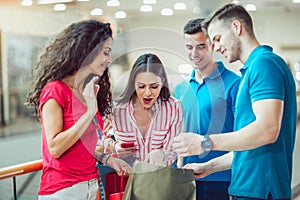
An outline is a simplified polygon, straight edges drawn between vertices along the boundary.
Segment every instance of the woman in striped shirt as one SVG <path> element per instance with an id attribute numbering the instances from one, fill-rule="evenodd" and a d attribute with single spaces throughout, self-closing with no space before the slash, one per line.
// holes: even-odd
<path id="1" fill-rule="evenodd" d="M 170 166 L 176 158 L 176 154 L 173 150 L 172 144 L 174 137 L 180 133 L 183 119 L 182 106 L 180 101 L 170 96 L 167 77 L 164 67 L 160 59 L 155 54 L 143 54 L 135 62 L 130 72 L 128 83 L 125 90 L 113 108 L 113 119 L 112 121 L 114 133 L 116 139 L 115 150 L 120 157 L 126 157 L 129 155 L 134 155 L 135 159 L 159 165 Z M 129 142 L 134 143 L 134 147 L 122 147 L 121 143 Z"/>

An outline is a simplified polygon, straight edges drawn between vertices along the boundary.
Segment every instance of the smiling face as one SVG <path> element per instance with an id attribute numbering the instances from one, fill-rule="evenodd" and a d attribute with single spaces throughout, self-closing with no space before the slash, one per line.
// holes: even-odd
<path id="1" fill-rule="evenodd" d="M 142 72 L 137 74 L 135 81 L 135 88 L 137 99 L 141 106 L 147 109 L 151 108 L 156 101 L 160 93 L 161 89 L 163 85 L 162 79 L 158 76 L 151 72 Z"/>
<path id="2" fill-rule="evenodd" d="M 202 71 L 213 62 L 213 53 L 211 45 L 208 38 L 206 37 L 205 33 L 201 32 L 197 32 L 199 33 L 191 34 L 185 34 L 184 36 L 185 48 L 188 56 L 191 62 L 193 67 Z"/>
<path id="3" fill-rule="evenodd" d="M 241 43 L 238 38 L 234 29 L 235 27 L 231 24 L 228 22 L 217 21 L 213 21 L 209 24 L 208 29 L 208 34 L 213 44 L 214 51 L 219 52 L 227 59 L 229 63 L 235 62 L 235 61 L 239 60 L 242 52 L 241 51 Z"/>
<path id="4" fill-rule="evenodd" d="M 111 55 L 110 56 L 112 45 L 112 38 L 109 38 L 104 41 L 103 46 L 99 53 L 95 58 L 93 62 L 88 66 L 91 71 L 92 69 L 91 73 L 96 74 L 100 76 L 102 76 L 104 72 L 112 62 Z"/>

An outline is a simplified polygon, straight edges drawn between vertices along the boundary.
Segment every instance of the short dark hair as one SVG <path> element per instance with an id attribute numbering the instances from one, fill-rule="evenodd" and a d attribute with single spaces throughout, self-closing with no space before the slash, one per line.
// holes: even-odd
<path id="1" fill-rule="evenodd" d="M 253 29 L 253 24 L 252 19 L 250 15 L 246 9 L 242 6 L 237 4 L 231 3 L 227 4 L 226 4 L 217 10 L 208 17 L 202 24 L 202 27 L 206 32 L 208 27 L 212 21 L 223 21 L 230 20 L 227 22 L 231 22 L 234 20 L 239 20 L 243 24 L 245 28 L 248 33 L 253 35 L 254 34 Z"/>
<path id="2" fill-rule="evenodd" d="M 168 84 L 167 75 L 163 65 L 161 61 L 157 55 L 150 53 L 149 53 L 139 56 L 133 65 L 132 69 L 131 69 L 128 81 L 126 88 L 121 96 L 117 101 L 118 102 L 129 102 L 132 97 L 136 94 L 135 89 L 135 85 L 134 87 L 136 77 L 139 73 L 144 72 L 151 72 L 158 76 L 162 79 L 163 83 L 163 87 L 161 89 L 159 96 L 162 101 L 166 101 L 170 98 L 170 93 Z"/>
<path id="3" fill-rule="evenodd" d="M 195 18 L 197 19 L 192 19 L 188 21 L 184 27 L 183 32 L 184 30 L 184 34 L 194 34 L 199 32 L 203 32 L 202 28 L 202 24 L 204 20 L 204 18 Z"/>

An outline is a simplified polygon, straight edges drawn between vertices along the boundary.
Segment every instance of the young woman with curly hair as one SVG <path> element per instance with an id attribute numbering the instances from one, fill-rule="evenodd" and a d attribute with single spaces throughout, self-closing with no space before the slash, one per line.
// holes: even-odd
<path id="1" fill-rule="evenodd" d="M 102 118 L 111 113 L 111 99 L 110 84 L 108 72 L 108 67 L 112 60 L 110 55 L 112 44 L 112 31 L 109 23 L 104 23 L 94 20 L 85 20 L 70 25 L 64 30 L 47 46 L 38 63 L 33 70 L 33 84 L 28 95 L 27 103 L 34 106 L 37 116 L 40 117 L 42 124 L 42 148 L 43 168 L 38 199 L 96 199 L 98 191 L 99 175 L 96 165 L 96 157 L 98 161 L 109 165 L 117 170 L 125 170 L 130 168 L 123 169 L 128 165 L 123 161 L 115 158 L 111 158 L 105 154 L 95 152 L 98 139 L 97 134 L 101 137 L 100 129 L 99 125 L 103 125 Z"/>

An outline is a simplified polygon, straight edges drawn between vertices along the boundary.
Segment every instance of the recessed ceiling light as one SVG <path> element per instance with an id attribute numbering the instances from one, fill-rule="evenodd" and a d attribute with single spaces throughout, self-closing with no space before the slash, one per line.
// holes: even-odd
<path id="1" fill-rule="evenodd" d="M 66 10 L 66 5 L 64 4 L 56 4 L 53 9 L 55 11 L 62 11 Z"/>
<path id="2" fill-rule="evenodd" d="M 240 1 L 238 0 L 233 0 L 232 3 L 235 4 L 240 4 Z"/>
<path id="3" fill-rule="evenodd" d="M 115 14 L 115 18 L 126 18 L 127 17 L 127 13 L 124 11 L 117 11 Z"/>
<path id="4" fill-rule="evenodd" d="M 21 6 L 31 6 L 33 2 L 31 1 L 33 0 L 24 0 L 21 2 Z"/>
<path id="5" fill-rule="evenodd" d="M 173 15 L 173 10 L 169 8 L 163 8 L 161 11 L 161 15 L 165 16 L 169 16 Z"/>
<path id="6" fill-rule="evenodd" d="M 106 5 L 110 7 L 116 7 L 120 5 L 120 1 L 118 0 L 111 0 L 107 1 L 107 4 Z"/>
<path id="7" fill-rule="evenodd" d="M 152 12 L 152 6 L 150 5 L 143 5 L 140 7 L 140 11 L 143 12 Z"/>
<path id="8" fill-rule="evenodd" d="M 256 11 L 257 9 L 255 5 L 253 4 L 247 4 L 245 7 L 246 10 L 249 11 Z"/>
<path id="9" fill-rule="evenodd" d="M 201 14 L 201 9 L 198 7 L 194 7 L 193 9 L 193 13 L 196 14 Z"/>
<path id="10" fill-rule="evenodd" d="M 143 3 L 146 4 L 156 4 L 156 0 L 143 0 Z"/>
<path id="11" fill-rule="evenodd" d="M 174 5 L 174 9 L 177 10 L 185 10 L 187 7 L 185 3 L 175 3 Z"/>
<path id="12" fill-rule="evenodd" d="M 300 0 L 293 0 L 293 3 L 300 3 Z"/>
<path id="13" fill-rule="evenodd" d="M 94 8 L 90 13 L 90 15 L 94 16 L 98 16 L 103 14 L 103 10 L 99 8 Z"/>

